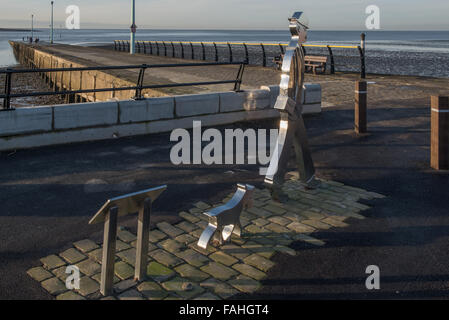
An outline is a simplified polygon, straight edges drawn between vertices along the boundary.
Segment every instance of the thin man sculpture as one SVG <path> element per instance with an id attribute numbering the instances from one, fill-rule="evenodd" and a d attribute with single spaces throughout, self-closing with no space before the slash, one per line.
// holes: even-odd
<path id="1" fill-rule="evenodd" d="M 308 144 L 307 134 L 302 116 L 302 99 L 304 76 L 304 55 L 301 46 L 307 39 L 308 22 L 303 12 L 295 12 L 289 20 L 289 26 L 292 37 L 284 56 L 282 67 L 282 72 L 280 86 L 280 93 L 278 97 L 274 108 L 280 110 L 280 127 L 279 134 L 275 149 L 269 165 L 265 179 L 265 184 L 270 188 L 273 200 L 282 202 L 286 202 L 289 198 L 283 193 L 282 188 L 287 170 L 292 147 L 294 146 L 300 181 L 308 188 L 316 188 L 319 183 L 315 178 L 315 170 Z"/>
<path id="2" fill-rule="evenodd" d="M 198 242 L 198 246 L 204 249 L 206 249 L 211 240 L 217 244 L 220 245 L 229 240 L 233 234 L 241 238 L 241 227 L 240 216 L 243 209 L 252 207 L 253 203 L 253 198 L 254 186 L 238 184 L 238 189 L 232 198 L 224 205 L 203 213 L 209 218 L 209 224 L 203 232 Z"/>

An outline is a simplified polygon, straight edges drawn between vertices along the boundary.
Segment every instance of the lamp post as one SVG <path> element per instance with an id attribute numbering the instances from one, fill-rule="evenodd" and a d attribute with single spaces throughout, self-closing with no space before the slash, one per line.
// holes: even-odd
<path id="1" fill-rule="evenodd" d="M 131 18 L 132 22 L 131 29 L 130 50 L 130 54 L 135 54 L 135 36 L 137 27 L 135 23 L 135 0 L 132 0 L 132 9 Z"/>
<path id="2" fill-rule="evenodd" d="M 50 43 L 53 44 L 54 38 L 54 1 L 51 1 L 51 28 Z"/>
<path id="3" fill-rule="evenodd" d="M 34 39 L 34 16 L 32 13 L 31 18 L 31 39 Z"/>

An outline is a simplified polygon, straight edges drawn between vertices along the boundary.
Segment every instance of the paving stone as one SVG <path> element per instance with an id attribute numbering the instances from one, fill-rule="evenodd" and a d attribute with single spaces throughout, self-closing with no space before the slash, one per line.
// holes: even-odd
<path id="1" fill-rule="evenodd" d="M 250 234 L 261 234 L 269 232 L 265 229 L 257 226 L 253 224 L 249 225 L 250 226 L 245 227 L 245 231 Z M 246 234 L 245 235 L 246 237 Z"/>
<path id="2" fill-rule="evenodd" d="M 58 278 L 64 282 L 65 282 L 69 274 L 66 273 L 67 266 L 62 266 L 64 267 L 57 268 L 52 270 L 52 273 Z"/>
<path id="3" fill-rule="evenodd" d="M 98 249 L 97 249 L 90 252 L 88 254 L 89 257 L 100 264 L 102 263 L 102 258 L 103 252 L 102 248 Z M 118 258 L 116 255 L 115 260 L 118 260 Z"/>
<path id="4" fill-rule="evenodd" d="M 195 202 L 194 206 L 202 210 L 206 210 L 210 208 L 211 206 L 208 204 L 204 202 L 200 201 L 196 203 Z"/>
<path id="5" fill-rule="evenodd" d="M 188 221 L 192 223 L 195 223 L 199 221 L 200 219 L 194 215 L 191 214 L 183 211 L 179 213 L 179 216 Z"/>
<path id="6" fill-rule="evenodd" d="M 303 224 L 298 222 L 293 222 L 287 226 L 290 229 L 298 233 L 311 233 L 315 231 L 315 229 L 314 228 Z"/>
<path id="7" fill-rule="evenodd" d="M 56 297 L 56 300 L 68 300 L 72 301 L 81 300 L 86 300 L 85 298 L 72 291 L 68 291 L 68 292 L 61 294 Z"/>
<path id="8" fill-rule="evenodd" d="M 137 288 L 140 293 L 145 297 L 150 300 L 161 300 L 167 297 L 168 295 L 167 291 L 164 290 L 161 286 L 154 282 L 148 281 L 141 283 Z"/>
<path id="9" fill-rule="evenodd" d="M 280 233 L 289 233 L 292 231 L 287 228 L 282 226 L 275 223 L 270 223 L 270 224 L 263 227 L 273 232 Z"/>
<path id="10" fill-rule="evenodd" d="M 67 261 L 72 264 L 75 264 L 87 258 L 86 256 L 79 251 L 74 248 L 71 248 L 61 253 L 60 256 L 64 258 Z"/>
<path id="11" fill-rule="evenodd" d="M 220 298 L 216 296 L 209 292 L 207 293 L 205 293 L 201 295 L 194 299 L 195 300 L 203 301 L 212 300 L 221 300 Z"/>
<path id="12" fill-rule="evenodd" d="M 312 245 L 320 246 L 324 246 L 325 244 L 325 242 L 321 240 L 315 238 L 305 234 L 297 234 L 295 237 L 296 240 L 298 240 L 306 242 Z"/>
<path id="13" fill-rule="evenodd" d="M 85 239 L 85 240 L 78 241 L 74 243 L 74 246 L 79 250 L 85 253 L 89 252 L 95 249 L 99 248 L 99 246 L 93 241 L 89 239 Z"/>
<path id="14" fill-rule="evenodd" d="M 129 243 L 136 240 L 137 236 L 128 231 L 124 229 L 120 229 L 120 227 L 117 232 L 117 236 L 120 240 L 124 242 Z"/>
<path id="15" fill-rule="evenodd" d="M 150 256 L 155 260 L 170 268 L 174 267 L 183 263 L 183 261 L 174 255 L 165 251 L 161 249 L 159 249 L 149 253 Z"/>
<path id="16" fill-rule="evenodd" d="M 208 225 L 208 221 L 202 220 L 201 220 L 196 223 L 197 227 L 203 231 Z"/>
<path id="17" fill-rule="evenodd" d="M 205 266 L 201 267 L 201 270 L 209 274 L 215 278 L 221 280 L 225 281 L 228 280 L 234 276 L 238 273 L 234 270 L 219 263 L 215 262 L 211 262 Z"/>
<path id="18" fill-rule="evenodd" d="M 118 252 L 129 249 L 130 247 L 131 249 L 131 245 L 118 239 L 116 241 L 116 252 Z"/>
<path id="19" fill-rule="evenodd" d="M 158 245 L 161 249 L 162 248 L 171 253 L 174 253 L 182 250 L 186 248 L 186 245 L 175 240 L 171 239 L 168 239 L 158 243 Z"/>
<path id="20" fill-rule="evenodd" d="M 225 253 L 235 257 L 236 258 L 241 260 L 253 253 L 251 251 L 240 246 L 238 246 L 234 244 L 228 244 L 221 246 L 219 249 Z"/>
<path id="21" fill-rule="evenodd" d="M 90 278 L 85 276 L 80 279 L 80 289 L 77 291 L 83 296 L 87 296 L 96 292 L 100 290 L 99 283 Z"/>
<path id="22" fill-rule="evenodd" d="M 196 267 L 200 267 L 210 261 L 209 258 L 202 254 L 192 249 L 187 249 L 187 250 L 180 252 L 176 253 L 176 255 L 180 258 L 184 259 L 187 263 Z"/>
<path id="23" fill-rule="evenodd" d="M 198 246 L 196 242 L 191 244 L 190 243 L 189 247 L 202 254 L 207 256 L 208 255 L 216 251 L 218 250 L 212 245 L 210 243 L 209 245 L 206 250 Z"/>
<path id="24" fill-rule="evenodd" d="M 223 299 L 228 299 L 233 296 L 239 293 L 236 289 L 229 285 L 223 282 L 213 278 L 211 278 L 199 284 L 202 285 L 200 286 L 210 291 Z"/>
<path id="25" fill-rule="evenodd" d="M 197 296 L 203 292 L 204 292 L 204 289 L 196 283 L 192 283 L 187 279 L 184 279 L 180 277 L 177 277 L 162 283 L 163 288 L 170 292 L 174 293 L 186 299 L 191 299 L 196 296 Z M 192 289 L 190 290 L 186 290 L 182 287 L 187 283 L 191 283 L 192 284 Z"/>
<path id="26" fill-rule="evenodd" d="M 158 282 L 162 282 L 167 280 L 175 276 L 175 272 L 172 270 L 168 268 L 157 262 L 152 261 L 148 264 L 147 269 L 147 276 Z"/>
<path id="27" fill-rule="evenodd" d="M 194 267 L 188 264 L 184 264 L 175 268 L 175 271 L 179 273 L 183 278 L 186 278 L 195 282 L 200 282 L 205 280 L 209 278 L 210 276 L 211 275 L 205 273 Z"/>
<path id="28" fill-rule="evenodd" d="M 266 276 L 267 275 L 263 272 L 249 265 L 245 264 L 237 264 L 232 267 L 235 269 L 239 272 L 256 280 L 261 280 L 265 278 Z"/>
<path id="29" fill-rule="evenodd" d="M 41 282 L 52 277 L 53 277 L 53 275 L 42 267 L 34 267 L 36 268 L 32 268 L 27 271 L 27 274 L 37 281 L 40 282 Z"/>
<path id="30" fill-rule="evenodd" d="M 217 251 L 209 256 L 211 259 L 224 265 L 229 266 L 230 266 L 238 262 L 238 260 L 231 256 L 221 251 Z"/>
<path id="31" fill-rule="evenodd" d="M 201 219 L 205 219 L 205 215 L 203 218 L 203 210 L 202 210 L 198 208 L 193 208 L 189 210 L 189 213 L 196 216 Z"/>
<path id="32" fill-rule="evenodd" d="M 296 256 L 296 251 L 293 249 L 283 245 L 276 245 L 274 248 L 276 251 L 287 254 L 291 256 Z"/>
<path id="33" fill-rule="evenodd" d="M 261 283 L 249 277 L 242 275 L 241 275 L 234 279 L 229 281 L 230 284 L 234 287 L 240 291 L 244 293 L 252 293 L 256 291 L 260 288 L 261 288 Z"/>
<path id="34" fill-rule="evenodd" d="M 292 222 L 288 219 L 280 216 L 274 216 L 267 219 L 273 223 L 283 226 L 285 226 L 291 223 Z"/>
<path id="35" fill-rule="evenodd" d="M 278 215 L 281 215 L 285 213 L 286 211 L 286 210 L 276 205 L 271 204 L 269 205 L 264 206 L 264 209 Z"/>
<path id="36" fill-rule="evenodd" d="M 93 275 L 91 278 L 99 283 L 101 283 L 101 273 L 96 273 L 98 274 Z M 120 282 L 121 281 L 115 274 L 113 278 L 113 283 L 115 284 Z"/>
<path id="37" fill-rule="evenodd" d="M 160 222 L 162 223 L 158 223 L 157 226 L 161 231 L 170 236 L 174 238 L 184 233 L 184 231 L 178 228 L 177 228 L 166 222 Z"/>
<path id="38" fill-rule="evenodd" d="M 158 230 L 153 230 L 149 232 L 149 241 L 153 243 L 157 243 L 162 240 L 166 238 L 167 236 L 166 234 Z"/>
<path id="39" fill-rule="evenodd" d="M 334 227 L 346 227 L 349 225 L 342 221 L 333 217 L 329 217 L 322 220 L 322 222 L 323 222 Z"/>
<path id="40" fill-rule="evenodd" d="M 247 264 L 257 268 L 262 271 L 266 272 L 275 265 L 275 263 L 257 254 L 254 254 L 244 259 L 243 261 Z"/>
<path id="41" fill-rule="evenodd" d="M 128 264 L 122 261 L 120 261 L 115 263 L 115 273 L 121 280 L 125 280 L 130 278 L 134 276 L 134 268 L 132 267 Z"/>
<path id="42" fill-rule="evenodd" d="M 257 218 L 252 221 L 252 223 L 259 227 L 262 227 L 270 223 L 269 221 L 263 218 Z"/>
<path id="43" fill-rule="evenodd" d="M 136 254 L 136 250 L 135 248 L 132 248 L 125 250 L 118 253 L 116 255 L 129 264 L 134 267 L 135 266 Z"/>
<path id="44" fill-rule="evenodd" d="M 181 243 L 182 243 L 187 246 L 188 245 L 198 240 L 198 239 L 193 236 L 189 234 L 184 234 L 175 238 L 175 240 Z"/>
<path id="45" fill-rule="evenodd" d="M 76 265 L 82 273 L 88 276 L 91 276 L 101 271 L 101 268 L 100 264 L 97 263 L 91 259 L 88 259 L 81 262 Z"/>
<path id="46" fill-rule="evenodd" d="M 301 223 L 315 228 L 318 229 L 326 230 L 331 228 L 332 227 L 328 224 L 324 223 L 319 220 L 303 220 Z"/>
<path id="47" fill-rule="evenodd" d="M 284 213 L 283 217 L 288 219 L 294 222 L 302 222 L 300 221 L 307 219 L 299 214 L 288 211 L 285 215 Z"/>
<path id="48" fill-rule="evenodd" d="M 193 231 L 197 229 L 198 227 L 198 226 L 194 224 L 187 221 L 184 221 L 176 225 L 176 227 L 183 230 L 188 233 Z"/>
<path id="49" fill-rule="evenodd" d="M 273 215 L 273 213 L 266 210 L 262 208 L 252 207 L 253 208 L 249 208 L 245 210 L 259 217 L 266 218 L 267 218 Z"/>
<path id="50" fill-rule="evenodd" d="M 50 255 L 39 260 L 43 263 L 44 267 L 50 270 L 53 269 L 66 265 L 66 261 L 65 263 L 62 259 L 55 255 Z"/>
<path id="51" fill-rule="evenodd" d="M 269 246 L 263 245 L 253 241 L 250 241 L 243 245 L 243 248 L 248 249 L 254 253 L 256 253 L 261 256 L 265 257 L 266 259 L 270 259 L 276 252 L 276 250 L 272 247 L 274 246 Z"/>
<path id="52" fill-rule="evenodd" d="M 126 291 L 118 296 L 118 299 L 121 300 L 144 300 L 143 296 L 136 290 L 135 289 L 131 289 L 131 290 Z"/>
<path id="53" fill-rule="evenodd" d="M 205 229 L 198 229 L 196 230 L 192 231 L 194 232 L 190 232 L 190 236 L 191 235 L 196 238 L 199 239 L 204 230 Z"/>
<path id="54" fill-rule="evenodd" d="M 133 279 L 130 279 L 126 280 L 120 281 L 114 285 L 114 291 L 117 293 L 121 293 L 135 286 L 138 283 Z"/>
<path id="55" fill-rule="evenodd" d="M 68 290 L 65 285 L 62 281 L 55 277 L 54 277 L 41 282 L 42 287 L 52 295 L 56 296 L 67 291 L 69 291 Z"/>

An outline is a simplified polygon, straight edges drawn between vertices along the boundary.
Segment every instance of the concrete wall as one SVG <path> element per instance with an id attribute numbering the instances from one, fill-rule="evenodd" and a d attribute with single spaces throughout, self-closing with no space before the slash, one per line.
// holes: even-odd
<path id="1" fill-rule="evenodd" d="M 0 112 L 0 151 L 95 140 L 102 140 L 120 137 L 172 131 L 177 128 L 191 128 L 194 120 L 201 120 L 204 127 L 247 121 L 274 118 L 279 117 L 279 112 L 273 108 L 275 99 L 279 93 L 279 87 L 273 86 L 259 89 L 240 92 L 224 92 L 207 94 L 185 95 L 171 97 L 149 98 L 142 100 L 114 100 L 110 101 L 25 108 Z M 321 91 L 319 85 L 305 85 L 304 114 L 318 113 L 322 111 L 320 107 Z"/>

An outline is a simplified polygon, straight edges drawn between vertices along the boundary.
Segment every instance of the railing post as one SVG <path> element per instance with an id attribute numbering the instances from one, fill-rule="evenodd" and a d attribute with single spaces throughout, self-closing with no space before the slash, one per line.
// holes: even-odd
<path id="1" fill-rule="evenodd" d="M 214 44 L 215 54 L 215 60 L 217 63 L 219 59 L 218 58 L 218 51 L 216 43 L 214 41 L 213 46 Z"/>
<path id="2" fill-rule="evenodd" d="M 237 92 L 241 91 L 241 85 L 244 71 L 245 65 L 246 64 L 241 64 L 239 68 L 239 69 L 236 80 L 234 88 L 234 91 Z"/>
<path id="3" fill-rule="evenodd" d="M 205 47 L 203 42 L 201 42 L 202 50 L 202 60 L 205 61 L 206 59 Z"/>
<path id="4" fill-rule="evenodd" d="M 140 42 L 138 40 L 136 43 L 137 45 L 138 53 L 142 53 L 141 52 Z"/>
<path id="5" fill-rule="evenodd" d="M 114 40 L 114 51 L 117 51 L 117 42 L 118 41 Z"/>
<path id="6" fill-rule="evenodd" d="M 142 67 L 140 70 L 138 78 L 136 91 L 134 100 L 141 100 L 142 98 L 142 90 L 145 72 L 147 67 L 147 65 L 142 65 Z"/>
<path id="7" fill-rule="evenodd" d="M 157 52 L 157 56 L 161 55 L 160 54 L 159 45 L 158 41 L 155 41 L 156 45 Z"/>
<path id="8" fill-rule="evenodd" d="M 285 53 L 284 49 L 282 44 L 279 44 L 281 54 L 284 55 Z"/>
<path id="9" fill-rule="evenodd" d="M 431 99 L 431 168 L 438 170 L 449 170 L 449 97 L 445 96 L 432 96 Z"/>
<path id="10" fill-rule="evenodd" d="M 365 55 L 363 49 L 359 46 L 358 45 L 359 54 L 360 52 L 361 66 L 360 75 L 361 79 L 365 79 L 366 78 L 365 61 Z"/>
<path id="11" fill-rule="evenodd" d="M 229 60 L 231 64 L 233 61 L 233 56 L 231 44 L 228 42 L 227 45 L 228 45 L 229 53 Z"/>
<path id="12" fill-rule="evenodd" d="M 141 42 L 143 43 L 144 54 L 148 53 L 146 51 L 146 42 L 145 41 Z"/>
<path id="13" fill-rule="evenodd" d="M 172 50 L 172 57 L 175 58 L 175 49 L 174 44 L 175 43 L 171 42 Z"/>
<path id="14" fill-rule="evenodd" d="M 149 41 L 150 47 L 150 55 L 153 55 L 153 46 L 152 41 Z"/>
<path id="15" fill-rule="evenodd" d="M 165 41 L 163 41 L 164 51 L 164 56 L 168 57 L 167 56 L 167 49 Z"/>
<path id="16" fill-rule="evenodd" d="M 190 42 L 191 52 L 191 59 L 194 60 L 194 48 L 192 42 Z"/>
<path id="17" fill-rule="evenodd" d="M 8 72 L 6 73 L 5 86 L 5 97 L 3 103 L 3 109 L 6 110 L 11 109 L 10 100 L 12 76 L 12 72 Z M 8 68 L 7 71 L 9 70 Z"/>
<path id="18" fill-rule="evenodd" d="M 355 88 L 355 130 L 357 134 L 367 133 L 367 81 L 357 81 Z"/>
<path id="19" fill-rule="evenodd" d="M 248 48 L 246 43 L 243 43 L 245 51 L 245 61 L 248 65 L 249 63 L 249 57 Z"/>
<path id="20" fill-rule="evenodd" d="M 183 60 L 185 58 L 184 47 L 182 42 L 180 42 L 181 48 L 181 56 Z"/>
<path id="21" fill-rule="evenodd" d="M 137 235 L 136 254 L 135 273 L 134 277 L 136 281 L 141 281 L 145 279 L 146 275 L 148 259 L 149 235 L 150 223 L 150 219 L 152 207 L 152 202 L 150 197 L 144 201 L 143 207 L 139 211 L 138 218 Z"/>
<path id="22" fill-rule="evenodd" d="M 262 57 L 263 61 L 263 67 L 266 67 L 266 54 L 264 45 L 261 43 L 261 46 L 263 54 L 263 59 Z"/>
<path id="23" fill-rule="evenodd" d="M 335 74 L 335 65 L 333 52 L 331 47 L 328 44 L 327 48 L 329 52 L 330 57 L 331 67 L 330 73 L 333 74 Z"/>
<path id="24" fill-rule="evenodd" d="M 113 293 L 114 268 L 115 262 L 116 240 L 117 230 L 117 226 L 118 208 L 113 206 L 105 218 L 104 229 L 103 252 L 102 257 L 101 280 L 100 291 L 104 296 L 108 296 Z"/>

